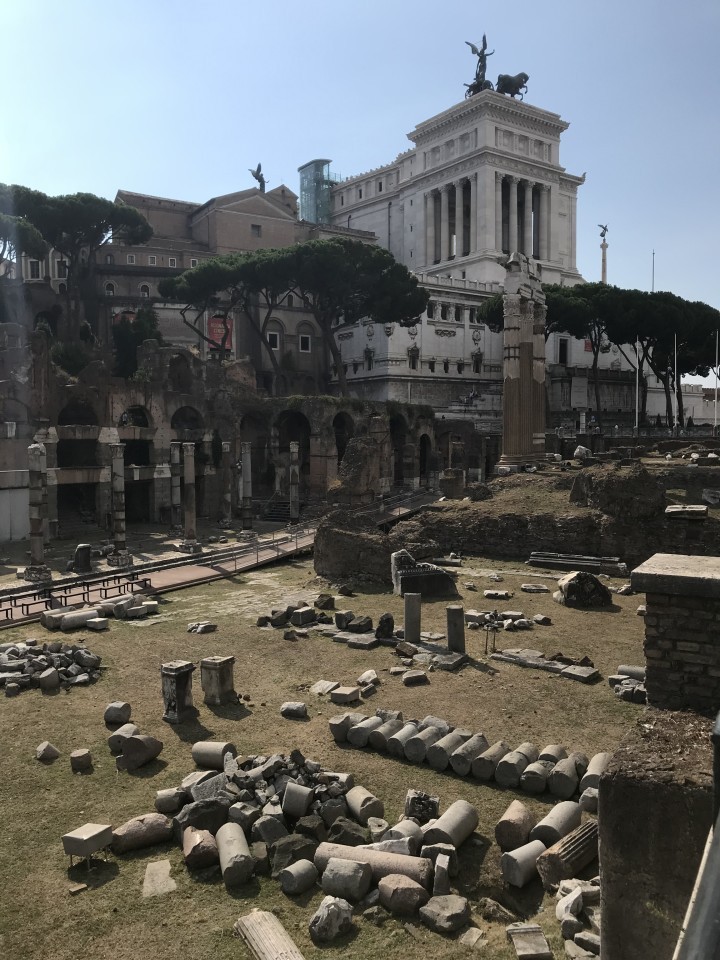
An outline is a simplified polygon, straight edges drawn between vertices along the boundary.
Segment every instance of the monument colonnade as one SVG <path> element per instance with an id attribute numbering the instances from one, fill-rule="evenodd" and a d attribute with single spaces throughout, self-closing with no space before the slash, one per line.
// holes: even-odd
<path id="1" fill-rule="evenodd" d="M 555 201 L 553 186 L 524 177 L 488 170 L 492 177 L 476 172 L 449 181 L 424 193 L 425 264 L 430 265 L 488 250 L 521 253 L 539 260 L 553 259 L 552 206 Z"/>

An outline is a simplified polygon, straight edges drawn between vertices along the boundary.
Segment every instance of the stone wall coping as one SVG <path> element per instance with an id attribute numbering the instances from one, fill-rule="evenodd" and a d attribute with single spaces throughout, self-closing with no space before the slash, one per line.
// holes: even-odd
<path id="1" fill-rule="evenodd" d="M 633 570 L 630 579 L 633 590 L 640 593 L 661 594 L 720 599 L 720 557 L 657 553 Z"/>

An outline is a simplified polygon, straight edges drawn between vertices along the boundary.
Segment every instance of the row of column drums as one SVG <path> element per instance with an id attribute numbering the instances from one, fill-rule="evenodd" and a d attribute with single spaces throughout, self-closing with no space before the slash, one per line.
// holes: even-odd
<path id="1" fill-rule="evenodd" d="M 466 256 L 479 250 L 488 249 L 507 252 L 518 252 L 546 261 L 550 256 L 550 185 L 495 172 L 494 224 L 478 219 L 478 179 L 476 174 L 443 185 L 425 193 L 425 225 L 426 263 L 431 264 Z M 492 206 L 487 202 L 482 205 L 489 218 L 492 214 Z"/>

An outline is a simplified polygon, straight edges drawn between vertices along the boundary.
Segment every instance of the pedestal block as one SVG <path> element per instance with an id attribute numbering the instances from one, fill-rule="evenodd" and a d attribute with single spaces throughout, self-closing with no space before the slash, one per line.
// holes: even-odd
<path id="1" fill-rule="evenodd" d="M 170 723 L 180 723 L 187 719 L 193 708 L 192 691 L 192 674 L 196 667 L 192 662 L 182 661 L 172 661 L 161 666 L 162 689 L 164 708 L 163 720 Z"/>

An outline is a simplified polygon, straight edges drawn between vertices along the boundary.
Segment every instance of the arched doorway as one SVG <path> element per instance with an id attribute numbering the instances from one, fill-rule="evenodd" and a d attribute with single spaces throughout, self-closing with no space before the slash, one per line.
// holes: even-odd
<path id="1" fill-rule="evenodd" d="M 432 449 L 431 441 L 427 434 L 422 434 L 420 438 L 419 449 L 419 472 L 420 482 L 422 486 L 427 486 L 429 482 L 430 464 Z"/>
<path id="2" fill-rule="evenodd" d="M 407 422 L 403 416 L 396 414 L 391 417 L 390 422 L 390 431 L 393 454 L 393 483 L 397 486 L 403 486 L 405 481 L 404 472 L 404 449 L 407 439 Z"/>
<path id="3" fill-rule="evenodd" d="M 168 367 L 168 378 L 171 390 L 177 392 L 186 394 L 192 392 L 193 377 L 190 363 L 187 357 L 181 354 L 176 354 L 171 357 Z"/>
<path id="4" fill-rule="evenodd" d="M 264 498 L 272 494 L 275 488 L 275 477 L 276 469 L 269 452 L 269 432 L 266 422 L 254 414 L 247 414 L 241 419 L 240 430 L 240 443 L 251 443 L 251 469 L 253 496 Z"/>
<path id="5" fill-rule="evenodd" d="M 309 482 L 310 466 L 310 442 L 311 426 L 306 416 L 298 411 L 291 411 L 285 410 L 279 416 L 277 421 L 278 441 L 278 450 L 283 463 L 287 464 L 289 477 L 290 442 L 296 442 L 300 445 L 298 452 L 301 495 L 307 490 Z"/>
<path id="6" fill-rule="evenodd" d="M 350 415 L 345 412 L 339 412 L 333 420 L 333 429 L 335 434 L 335 438 L 337 453 L 337 464 L 340 465 L 344 456 L 349 440 L 354 436 L 355 428 L 354 422 Z"/>

